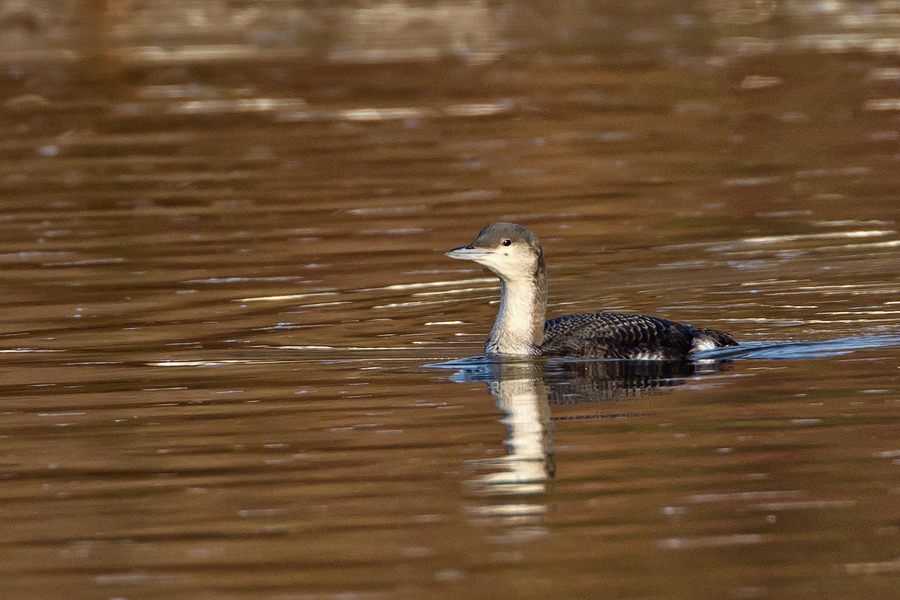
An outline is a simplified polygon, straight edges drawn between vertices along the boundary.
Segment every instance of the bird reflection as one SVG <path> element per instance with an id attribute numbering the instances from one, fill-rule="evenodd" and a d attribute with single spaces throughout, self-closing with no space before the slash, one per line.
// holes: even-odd
<path id="1" fill-rule="evenodd" d="M 468 481 L 470 490 L 474 494 L 505 498 L 501 503 L 473 508 L 474 513 L 486 518 L 497 518 L 509 524 L 534 524 L 547 509 L 537 497 L 545 492 L 550 481 L 556 474 L 554 435 L 555 429 L 550 406 L 617 401 L 659 393 L 661 389 L 676 386 L 695 376 L 716 373 L 729 367 L 729 363 L 722 361 L 565 361 L 491 356 L 454 361 L 431 366 L 458 369 L 450 379 L 459 382 L 484 381 L 498 408 L 505 414 L 500 421 L 509 429 L 505 443 L 509 454 L 499 458 L 480 459 L 469 463 L 492 471 Z"/>
<path id="2" fill-rule="evenodd" d="M 547 384 L 549 404 L 573 404 L 591 402 L 611 401 L 657 394 L 663 388 L 681 385 L 688 378 L 696 375 L 716 373 L 729 366 L 721 361 L 694 362 L 690 361 L 648 361 L 619 360 L 615 361 L 590 361 L 549 363 L 545 377 Z"/>
<path id="3" fill-rule="evenodd" d="M 497 377 L 486 382 L 490 393 L 496 400 L 496 406 L 505 413 L 500 422 L 508 428 L 509 433 L 505 443 L 510 454 L 499 459 L 487 459 L 479 464 L 498 467 L 498 471 L 482 477 L 480 481 L 495 493 L 530 494 L 544 491 L 544 483 L 547 478 L 555 475 L 553 436 L 554 432 L 546 387 L 543 382 L 541 365 L 515 362 L 507 364 L 499 363 L 491 366 Z"/>
<path id="4" fill-rule="evenodd" d="M 555 476 L 554 449 L 554 430 L 546 386 L 543 380 L 545 364 L 515 360 L 501 361 L 481 365 L 473 370 L 465 369 L 457 373 L 454 379 L 465 381 L 480 380 L 486 382 L 490 393 L 496 400 L 496 405 L 505 414 L 500 421 L 509 429 L 505 444 L 508 449 L 508 456 L 471 461 L 470 464 L 492 471 L 468 481 L 469 491 L 482 496 L 504 497 L 502 502 L 470 508 L 480 518 L 500 521 L 504 524 L 521 526 L 539 523 L 546 507 L 542 502 L 528 501 L 528 497 L 545 493 L 548 480 Z"/>

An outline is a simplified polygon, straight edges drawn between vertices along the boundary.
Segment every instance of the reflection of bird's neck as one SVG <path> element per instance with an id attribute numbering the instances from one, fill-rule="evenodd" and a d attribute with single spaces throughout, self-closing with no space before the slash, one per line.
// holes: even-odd
<path id="1" fill-rule="evenodd" d="M 501 286 L 501 297 L 499 311 L 485 347 L 486 353 L 538 355 L 543 341 L 547 301 L 547 274 L 542 250 L 538 257 L 537 266 L 531 277 L 521 277 L 511 278 L 500 274 Z"/>
<path id="2" fill-rule="evenodd" d="M 502 422 L 509 428 L 509 435 L 505 443 L 509 449 L 509 472 L 494 475 L 494 480 L 520 484 L 519 493 L 544 492 L 542 481 L 555 475 L 554 451 L 554 429 L 544 381 L 539 377 L 529 377 L 518 379 L 523 373 L 508 373 L 512 378 L 489 382 L 489 391 L 497 400 L 497 406 L 506 413 Z"/>

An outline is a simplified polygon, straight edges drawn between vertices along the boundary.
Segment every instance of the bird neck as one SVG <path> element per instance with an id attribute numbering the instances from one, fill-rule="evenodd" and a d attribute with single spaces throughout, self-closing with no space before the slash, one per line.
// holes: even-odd
<path id="1" fill-rule="evenodd" d="M 531 277 L 508 279 L 501 277 L 501 297 L 499 311 L 488 338 L 485 349 L 487 354 L 538 355 L 543 341 L 547 302 L 547 277 L 543 254 L 541 254 L 535 271 Z"/>

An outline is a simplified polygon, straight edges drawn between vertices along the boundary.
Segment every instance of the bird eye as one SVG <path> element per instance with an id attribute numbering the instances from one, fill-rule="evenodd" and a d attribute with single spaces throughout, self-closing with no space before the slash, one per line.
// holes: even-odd
<path id="1" fill-rule="evenodd" d="M 510 246 L 512 242 L 511 243 L 511 239 L 505 239 L 500 243 L 504 246 Z"/>

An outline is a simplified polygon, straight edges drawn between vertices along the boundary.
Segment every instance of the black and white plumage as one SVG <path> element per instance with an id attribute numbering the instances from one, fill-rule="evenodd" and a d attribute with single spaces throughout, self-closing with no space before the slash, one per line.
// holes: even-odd
<path id="1" fill-rule="evenodd" d="M 495 223 L 484 228 L 472 244 L 445 253 L 452 258 L 474 261 L 488 268 L 501 279 L 500 309 L 485 346 L 486 354 L 549 355 L 590 358 L 645 359 L 685 359 L 693 351 L 737 344 L 729 334 L 713 330 L 696 328 L 652 316 L 606 313 L 588 313 L 564 316 L 545 321 L 547 302 L 547 277 L 543 250 L 537 237 L 525 227 L 509 223 Z"/>

